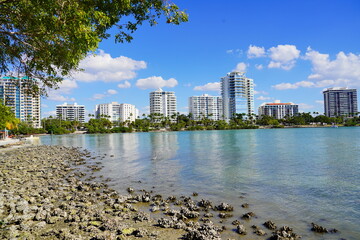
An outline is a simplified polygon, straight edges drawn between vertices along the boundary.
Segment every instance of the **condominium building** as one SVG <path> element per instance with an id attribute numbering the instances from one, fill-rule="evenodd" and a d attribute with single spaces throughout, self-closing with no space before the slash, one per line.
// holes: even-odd
<path id="1" fill-rule="evenodd" d="M 356 115 L 358 111 L 357 102 L 357 89 L 341 88 L 329 88 L 323 91 L 324 99 L 324 107 L 325 115 L 329 117 L 344 116 L 352 116 Z"/>
<path id="2" fill-rule="evenodd" d="M 195 120 L 200 120 L 204 118 L 215 120 L 215 121 L 220 120 L 223 114 L 222 98 L 219 96 L 209 96 L 208 94 L 204 94 L 200 96 L 195 96 L 189 97 L 189 111 L 192 115 L 192 119 Z"/>
<path id="3" fill-rule="evenodd" d="M 221 90 L 223 105 L 223 111 L 224 119 L 227 120 L 231 119 L 235 114 L 245 114 L 248 116 L 254 113 L 254 88 L 253 79 L 247 78 L 244 72 L 229 72 L 225 77 L 221 78 Z"/>
<path id="4" fill-rule="evenodd" d="M 136 119 L 139 115 L 139 111 L 140 110 L 136 109 L 135 105 L 129 104 L 124 103 L 120 104 L 117 102 L 111 102 L 113 103 L 108 103 L 100 104 L 96 105 L 95 112 L 96 118 L 103 118 L 101 117 L 109 118 L 110 121 L 115 122 L 119 121 L 123 122 L 128 121 L 132 122 L 136 120 Z"/>
<path id="5" fill-rule="evenodd" d="M 39 94 L 33 95 L 26 93 L 26 89 L 22 86 L 22 82 L 25 78 L 20 79 L 9 77 L 0 78 L 0 101 L 5 105 L 11 108 L 14 113 L 16 118 L 20 119 L 22 121 L 30 123 L 33 127 L 37 128 L 41 128 L 41 102 Z M 18 82 L 18 84 L 15 83 Z"/>
<path id="6" fill-rule="evenodd" d="M 278 119 L 282 119 L 286 117 L 286 116 L 291 117 L 297 115 L 299 106 L 298 105 L 291 102 L 287 103 L 282 103 L 278 100 L 273 103 L 263 103 L 258 109 L 258 114 L 260 117 L 264 115 L 274 117 L 272 118 Z"/>
<path id="7" fill-rule="evenodd" d="M 85 121 L 85 106 L 83 105 L 79 105 L 76 103 L 72 104 L 64 103 L 64 104 L 56 106 L 56 114 L 57 118 L 64 120 L 73 121 L 78 121 L 82 123 L 86 122 Z"/>
<path id="8" fill-rule="evenodd" d="M 177 113 L 176 98 L 175 93 L 173 92 L 168 92 L 164 91 L 160 88 L 154 92 L 150 92 L 150 114 L 162 114 L 163 117 L 170 117 L 175 114 Z"/>

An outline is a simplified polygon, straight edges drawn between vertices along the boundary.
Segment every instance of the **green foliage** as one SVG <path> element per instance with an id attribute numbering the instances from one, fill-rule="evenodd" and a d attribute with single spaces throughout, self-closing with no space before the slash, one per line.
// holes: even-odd
<path id="1" fill-rule="evenodd" d="M 86 129 L 87 127 L 87 132 L 90 133 L 111 133 L 111 129 L 112 125 L 111 121 L 105 118 L 101 118 L 99 119 L 90 119 L 88 123 L 85 124 Z"/>
<path id="2" fill-rule="evenodd" d="M 111 129 L 111 132 L 114 133 L 121 133 L 132 132 L 132 128 L 124 127 L 115 127 Z"/>
<path id="3" fill-rule="evenodd" d="M 19 122 L 20 122 L 15 116 L 11 108 L 6 106 L 1 103 L 0 104 L 0 130 L 4 130 L 5 128 L 10 129 L 16 129 Z"/>
<path id="4" fill-rule="evenodd" d="M 60 119 L 57 119 L 50 117 L 46 119 L 44 119 L 42 120 L 42 124 L 47 133 L 52 134 L 66 134 L 74 132 L 80 125 L 81 124 L 77 121 L 68 121 Z"/>
<path id="5" fill-rule="evenodd" d="M 132 35 L 137 28 L 145 22 L 155 25 L 158 18 L 165 16 L 166 23 L 179 24 L 188 20 L 188 16 L 174 4 L 168 1 L 158 0 L 113 0 L 109 1 L 99 0 L 59 0 L 49 1 L 27 0 L 1 0 L 0 5 L 0 76 L 11 72 L 16 77 L 24 75 L 29 77 L 25 83 L 30 92 L 40 92 L 45 95 L 46 87 L 52 88 L 62 81 L 63 76 L 67 76 L 74 70 L 78 70 L 79 63 L 88 53 L 96 50 L 100 41 L 110 37 L 108 30 L 113 27 L 118 30 L 114 37 L 116 42 L 128 42 L 132 40 Z M 44 84 L 39 88 L 33 79 L 38 79 Z"/>
<path id="6" fill-rule="evenodd" d="M 349 118 L 345 121 L 344 126 L 355 126 L 360 122 L 360 118 L 356 117 L 352 118 Z"/>
<path id="7" fill-rule="evenodd" d="M 17 129 L 12 130 L 12 133 L 16 135 L 27 135 L 38 134 L 42 134 L 48 132 L 44 129 L 40 128 L 34 128 L 31 124 L 24 122 L 20 122 Z"/>

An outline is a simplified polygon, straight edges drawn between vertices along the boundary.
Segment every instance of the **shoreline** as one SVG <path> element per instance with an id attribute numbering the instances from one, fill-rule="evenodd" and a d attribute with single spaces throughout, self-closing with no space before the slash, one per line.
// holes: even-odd
<path id="1" fill-rule="evenodd" d="M 256 214 L 251 211 L 251 204 L 244 203 L 242 207 L 245 213 L 241 216 L 233 216 L 233 207 L 225 203 L 214 203 L 203 199 L 195 193 L 191 196 L 175 196 L 163 197 L 151 191 L 128 189 L 129 195 L 120 195 L 106 185 L 107 180 L 97 179 L 91 174 L 101 169 L 101 156 L 93 156 L 86 150 L 56 146 L 26 146 L 16 149 L 7 149 L 8 151 L 0 151 L 0 180 L 2 187 L 0 194 L 0 238 L 41 239 L 92 239 L 137 239 L 141 236 L 145 239 L 204 239 L 279 239 L 296 239 L 300 237 L 289 227 L 285 226 L 275 228 L 275 223 L 269 220 L 267 224 L 255 223 L 251 220 L 256 219 Z M 224 226 L 225 221 L 232 223 L 233 227 L 229 229 Z M 318 231 L 325 231 L 321 227 L 316 225 L 314 229 Z M 143 212 L 137 209 L 146 209 Z"/>

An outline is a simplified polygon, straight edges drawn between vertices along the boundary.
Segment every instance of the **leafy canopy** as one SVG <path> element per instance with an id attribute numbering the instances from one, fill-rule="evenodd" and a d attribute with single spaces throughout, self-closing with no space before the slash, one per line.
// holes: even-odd
<path id="1" fill-rule="evenodd" d="M 17 128 L 18 123 L 20 122 L 15 116 L 11 108 L 6 106 L 1 103 L 0 104 L 0 130 L 4 130 L 5 128 L 9 130 Z"/>
<path id="2" fill-rule="evenodd" d="M 46 94 L 45 88 L 56 88 L 58 83 L 62 82 L 63 76 L 67 76 L 74 70 L 78 70 L 79 63 L 88 53 L 96 50 L 100 41 L 111 36 L 106 32 L 112 27 L 116 27 L 118 31 L 114 37 L 116 42 L 128 42 L 132 40 L 132 34 L 142 23 L 147 22 L 154 26 L 158 18 L 164 16 L 167 23 L 178 24 L 187 21 L 187 14 L 179 9 L 176 5 L 166 0 L 0 0 L 0 76 L 9 75 L 16 77 L 24 74 L 29 79 L 23 83 L 30 91 Z M 37 79 L 42 82 L 40 89 L 33 79 Z"/>

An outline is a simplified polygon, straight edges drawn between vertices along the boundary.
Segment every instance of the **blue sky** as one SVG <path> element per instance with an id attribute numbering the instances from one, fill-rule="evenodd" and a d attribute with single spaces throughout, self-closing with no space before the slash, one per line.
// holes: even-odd
<path id="1" fill-rule="evenodd" d="M 328 87 L 348 87 L 360 89 L 360 1 L 356 0 L 227 0 L 220 1 L 210 0 L 187 1 L 183 0 L 172 0 L 189 14 L 189 22 L 174 26 L 160 20 L 158 25 L 154 27 L 145 24 L 138 29 L 131 43 L 115 44 L 113 37 L 103 41 L 99 46 L 98 54 L 87 58 L 79 65 L 85 70 L 64 81 L 59 90 L 51 91 L 48 98 L 43 100 L 43 117 L 54 115 L 55 106 L 66 102 L 71 103 L 75 102 L 85 106 L 88 113 L 93 113 L 96 104 L 114 102 L 134 104 L 143 113 L 148 113 L 149 103 L 149 93 L 159 87 L 167 91 L 174 91 L 177 97 L 178 112 L 188 113 L 188 97 L 204 94 L 219 95 L 220 78 L 233 70 L 245 71 L 247 77 L 254 79 L 255 87 L 255 113 L 260 103 L 276 101 L 299 103 L 301 111 L 323 113 L 322 90 Z"/>

